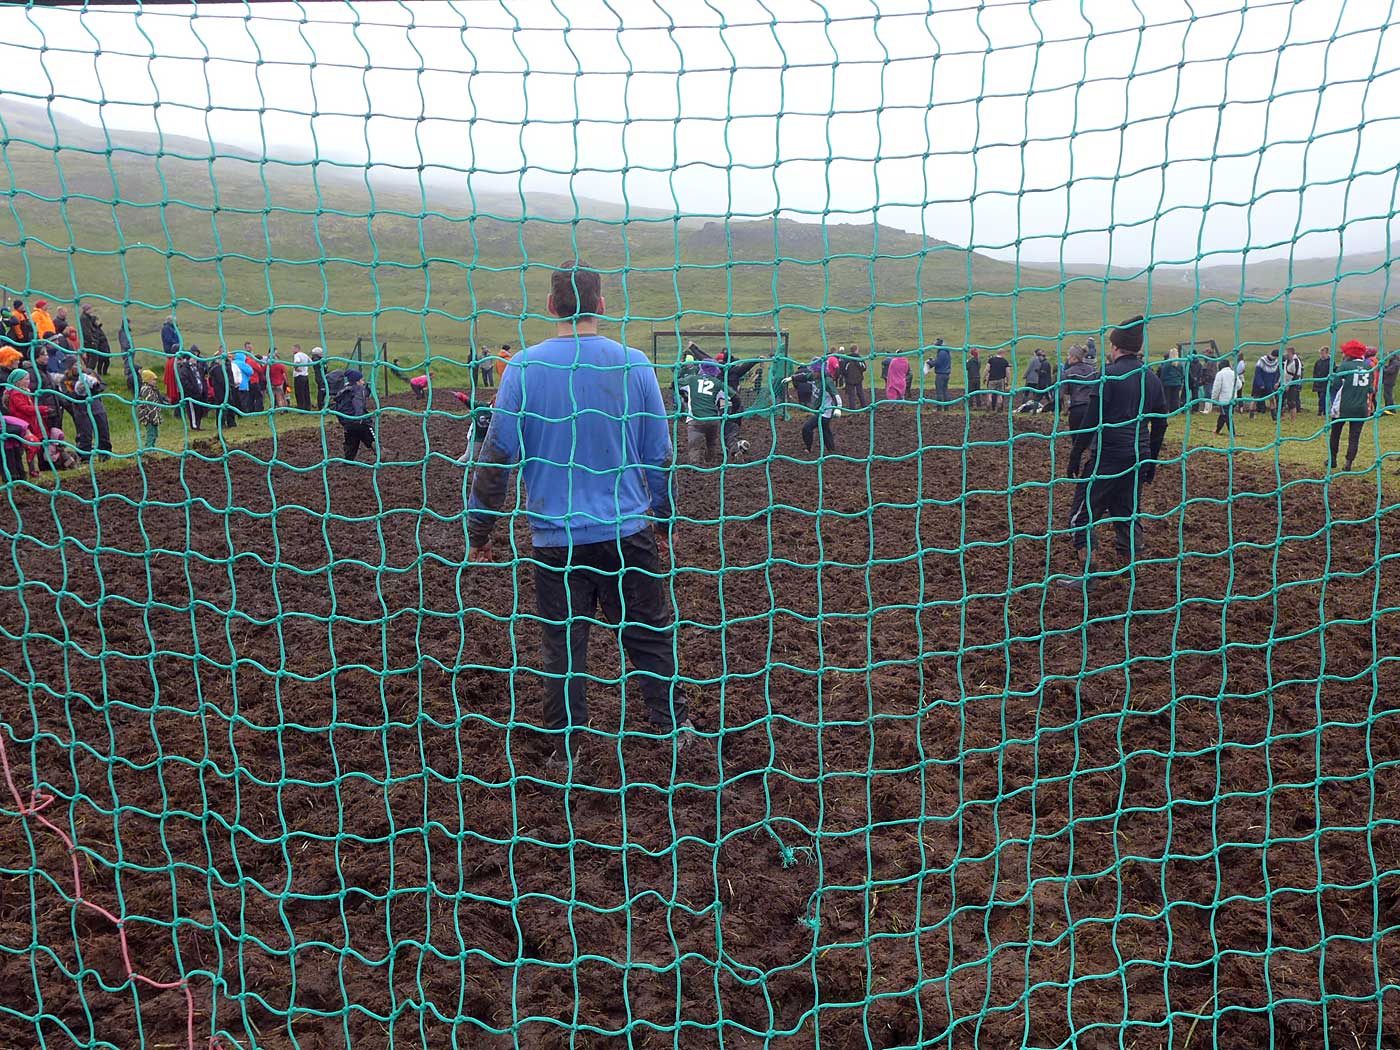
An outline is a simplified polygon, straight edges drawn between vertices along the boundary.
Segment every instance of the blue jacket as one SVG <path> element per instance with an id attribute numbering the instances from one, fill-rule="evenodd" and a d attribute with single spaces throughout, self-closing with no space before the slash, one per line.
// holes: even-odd
<path id="1" fill-rule="evenodd" d="M 934 362 L 934 373 L 938 375 L 950 375 L 952 370 L 952 362 L 950 350 L 946 346 L 938 348 Z"/>
<path id="2" fill-rule="evenodd" d="M 168 321 L 163 326 L 161 332 L 162 348 L 167 355 L 173 354 L 180 346 L 180 338 L 175 325 Z"/>
<path id="3" fill-rule="evenodd" d="M 233 357 L 233 361 L 238 370 L 237 381 L 237 389 L 244 391 L 249 391 L 252 374 L 252 367 L 245 352 L 236 352 Z"/>
<path id="4" fill-rule="evenodd" d="M 492 419 L 468 501 L 468 533 L 475 544 L 488 540 L 504 499 L 509 466 L 519 462 L 528 499 L 526 509 L 535 546 L 557 547 L 615 540 L 642 531 L 654 518 L 669 519 L 671 508 L 668 468 L 672 453 L 667 413 L 653 367 L 644 355 L 603 336 L 556 337 L 522 351 L 509 361 L 497 394 Z"/>

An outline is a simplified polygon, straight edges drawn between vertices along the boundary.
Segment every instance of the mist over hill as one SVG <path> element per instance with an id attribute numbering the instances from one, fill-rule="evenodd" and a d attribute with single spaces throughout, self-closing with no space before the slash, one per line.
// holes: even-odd
<path id="1" fill-rule="evenodd" d="M 576 255 L 605 270 L 608 309 L 633 345 L 650 346 L 652 331 L 787 328 L 797 351 L 854 343 L 890 352 L 917 349 L 941 337 L 953 345 L 1048 345 L 1076 341 L 1136 313 L 1152 313 L 1151 345 L 1215 337 L 1222 345 L 1263 344 L 1331 331 L 1357 313 L 1374 315 L 1391 296 L 1387 253 L 1234 267 L 1111 269 L 1018 266 L 950 243 L 885 226 L 688 215 L 490 184 L 461 172 L 350 167 L 305 156 L 269 156 L 190 138 L 103 129 L 35 106 L 6 102 L 1 110 L 0 283 L 19 292 L 67 302 L 83 295 L 115 312 L 127 304 L 136 334 L 153 332 L 173 307 L 188 338 L 220 343 L 288 341 L 346 345 L 362 334 L 413 354 L 453 355 L 469 341 L 521 343 L 549 333 L 544 308 L 547 268 Z M 1373 321 L 1358 334 L 1376 341 Z"/>

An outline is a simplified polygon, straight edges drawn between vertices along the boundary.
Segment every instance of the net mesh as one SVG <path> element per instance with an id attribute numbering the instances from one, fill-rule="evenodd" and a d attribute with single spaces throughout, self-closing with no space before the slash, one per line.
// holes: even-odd
<path id="1" fill-rule="evenodd" d="M 231 5 L 214 10 L 9 8 L 4 12 L 0 275 L 33 324 L 63 309 L 86 367 L 104 385 L 37 389 L 65 433 L 48 445 L 7 433 L 0 581 L 0 1045 L 57 1047 L 1388 1046 L 1400 1004 L 1400 752 L 1389 308 L 1398 55 L 1387 5 L 975 5 L 660 4 L 619 0 L 561 5 Z M 561 617 L 526 502 L 560 493 L 510 475 L 486 562 L 470 562 L 468 493 L 491 444 L 473 429 L 483 407 L 545 378 L 519 352 L 551 336 L 550 272 L 577 256 L 602 272 L 604 333 L 638 349 L 627 383 L 657 375 L 662 407 L 626 409 L 669 435 L 675 528 L 652 571 L 572 573 Z M 1070 352 L 1140 313 L 1168 427 L 1150 484 L 1128 486 L 1132 529 L 1114 531 L 1111 498 L 1094 500 L 1093 587 L 1083 587 L 1070 524 L 1077 499 L 1119 475 L 1074 407 Z M 680 402 L 688 340 L 746 372 L 712 446 Z M 596 486 L 583 392 L 620 371 L 587 358 L 565 386 L 566 502 Z M 591 709 L 577 760 L 553 765 L 542 699 L 563 681 L 588 684 Z M 1312 369 L 1353 338 L 1375 349 L 1355 430 L 1331 419 L 1337 386 Z M 375 441 L 351 457 L 337 391 L 351 368 L 364 374 Z M 548 664 L 541 644 L 588 622 L 587 657 Z M 647 723 L 657 689 L 694 719 L 696 735 Z M 1296 343 L 1307 372 L 1275 387 L 1266 353 Z M 225 355 L 249 343 L 252 358 L 277 350 L 262 385 Z M 1216 379 L 1240 359 L 1248 368 L 1230 414 Z M 11 325 L 17 355 L 37 361 L 39 344 Z"/>

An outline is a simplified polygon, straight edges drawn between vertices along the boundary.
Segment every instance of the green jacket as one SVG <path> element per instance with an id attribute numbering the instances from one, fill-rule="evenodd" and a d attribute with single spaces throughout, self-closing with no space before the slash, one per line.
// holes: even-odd
<path id="1" fill-rule="evenodd" d="M 1332 415 L 1339 419 L 1357 419 L 1368 418 L 1372 413 L 1373 371 L 1365 360 L 1344 357 L 1332 372 L 1329 388 L 1333 406 Z"/>

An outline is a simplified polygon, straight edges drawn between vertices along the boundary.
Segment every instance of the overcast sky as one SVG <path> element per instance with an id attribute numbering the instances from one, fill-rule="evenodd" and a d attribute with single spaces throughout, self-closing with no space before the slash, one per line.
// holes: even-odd
<path id="1" fill-rule="evenodd" d="M 182 134 L 283 155 L 317 155 L 356 164 L 436 165 L 482 179 L 481 188 L 526 186 L 699 213 L 867 220 L 873 211 L 883 222 L 1010 258 L 1019 239 L 1023 259 L 1139 264 L 1273 246 L 1267 257 L 1379 249 L 1394 239 L 1400 135 L 1400 40 L 1394 0 L 1227 0 L 1043 0 L 1024 2 L 809 0 L 473 0 L 464 3 L 219 5 L 201 8 L 11 10 L 0 14 L 0 92 L 43 99 L 88 122 Z"/>

